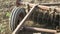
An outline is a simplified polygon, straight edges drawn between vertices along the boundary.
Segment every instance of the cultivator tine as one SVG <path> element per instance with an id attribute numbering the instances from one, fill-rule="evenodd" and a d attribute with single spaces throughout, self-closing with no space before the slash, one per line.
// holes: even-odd
<path id="1" fill-rule="evenodd" d="M 39 18 L 40 14 L 38 14 L 37 19 L 37 24 L 39 22 L 40 24 L 39 20 L 40 22 Z"/>
<path id="2" fill-rule="evenodd" d="M 32 14 L 33 19 L 32 17 L 33 20 L 34 21 L 35 21 L 34 18 L 35 11 L 33 15 Z"/>
<path id="3" fill-rule="evenodd" d="M 60 28 L 60 18 L 59 19 L 59 30 Z M 60 13 L 59 12 L 59 17 L 60 17 Z"/>

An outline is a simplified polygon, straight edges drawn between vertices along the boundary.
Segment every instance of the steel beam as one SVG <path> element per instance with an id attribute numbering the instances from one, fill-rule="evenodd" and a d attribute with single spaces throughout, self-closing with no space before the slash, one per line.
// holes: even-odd
<path id="1" fill-rule="evenodd" d="M 25 30 L 31 30 L 43 32 L 53 33 L 57 33 L 57 31 L 56 30 L 48 29 L 41 28 L 31 27 L 24 27 Z"/>
<path id="2" fill-rule="evenodd" d="M 48 10 L 53 9 L 57 10 L 55 11 L 60 13 L 60 8 L 54 7 L 56 8 L 47 6 L 42 5 L 38 5 L 39 8 L 43 10 Z M 21 5 L 24 5 L 29 4 L 30 8 L 31 7 L 35 5 L 37 4 L 34 4 L 26 2 L 20 2 Z"/>

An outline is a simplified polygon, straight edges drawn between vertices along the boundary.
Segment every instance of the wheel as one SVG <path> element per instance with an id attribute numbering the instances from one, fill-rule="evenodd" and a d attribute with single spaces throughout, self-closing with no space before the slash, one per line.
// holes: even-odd
<path id="1" fill-rule="evenodd" d="M 14 30 L 22 19 L 23 19 L 26 14 L 25 9 L 23 8 L 17 8 L 15 7 L 12 11 L 10 18 L 10 27 L 13 32 Z"/>

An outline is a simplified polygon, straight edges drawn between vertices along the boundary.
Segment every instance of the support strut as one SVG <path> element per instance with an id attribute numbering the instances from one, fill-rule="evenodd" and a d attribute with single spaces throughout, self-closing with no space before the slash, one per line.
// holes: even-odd
<path id="1" fill-rule="evenodd" d="M 48 29 L 41 28 L 31 27 L 24 27 L 25 30 L 31 30 L 43 32 L 54 33 L 58 32 L 56 30 Z"/>

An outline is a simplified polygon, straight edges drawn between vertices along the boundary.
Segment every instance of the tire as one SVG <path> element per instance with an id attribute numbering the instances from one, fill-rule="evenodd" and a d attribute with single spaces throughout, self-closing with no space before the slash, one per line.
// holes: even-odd
<path id="1" fill-rule="evenodd" d="M 12 11 L 10 18 L 10 27 L 13 32 L 17 26 L 22 19 L 23 19 L 26 14 L 26 13 L 24 8 L 19 8 L 15 7 Z"/>

